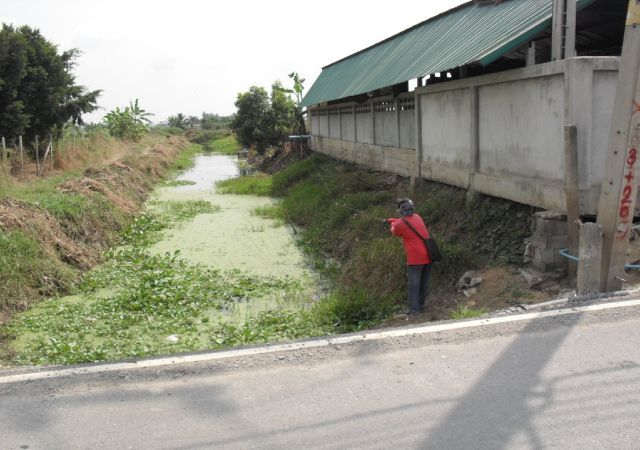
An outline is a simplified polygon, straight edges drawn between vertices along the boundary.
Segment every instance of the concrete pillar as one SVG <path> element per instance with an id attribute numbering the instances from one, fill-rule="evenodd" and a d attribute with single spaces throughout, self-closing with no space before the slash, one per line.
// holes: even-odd
<path id="1" fill-rule="evenodd" d="M 479 172 L 480 164 L 479 132 L 479 93 L 477 85 L 470 87 L 471 114 L 470 121 L 471 127 L 470 138 L 470 165 L 471 177 L 473 177 L 473 173 Z M 471 178 L 469 184 L 471 184 Z"/>
<path id="2" fill-rule="evenodd" d="M 353 119 L 354 135 L 354 142 L 358 142 L 357 123 L 356 118 L 356 114 L 355 110 L 356 106 L 354 105 L 352 105 L 352 115 Z"/>
<path id="3" fill-rule="evenodd" d="M 415 140 L 416 154 L 416 160 L 417 168 L 415 172 L 417 177 L 421 179 L 423 157 L 422 150 L 422 130 L 421 107 L 421 95 L 416 89 L 414 110 L 415 116 L 415 130 L 416 136 Z"/>
<path id="4" fill-rule="evenodd" d="M 583 223 L 580 227 L 579 259 L 578 263 L 577 284 L 577 294 L 580 295 L 595 293 L 600 291 L 600 281 L 601 277 L 600 268 L 600 264 L 602 248 L 602 227 L 596 223 Z"/>
<path id="5" fill-rule="evenodd" d="M 553 61 L 563 59 L 563 46 L 564 22 L 565 0 L 553 0 L 552 19 L 552 47 L 551 60 Z M 572 1 L 576 0 L 569 0 Z"/>
<path id="6" fill-rule="evenodd" d="M 399 99 L 395 97 L 394 102 L 395 115 L 396 133 L 396 147 L 400 149 L 400 106 Z"/>
<path id="7" fill-rule="evenodd" d="M 527 50 L 526 62 L 526 66 L 531 66 L 535 65 L 536 61 L 536 42 L 532 41 L 529 46 Z"/>
<path id="8" fill-rule="evenodd" d="M 591 176 L 592 172 L 591 165 L 592 140 L 591 131 L 593 127 L 593 112 L 592 108 L 593 102 L 593 67 L 586 61 L 578 59 L 572 59 L 565 62 L 564 76 L 565 84 L 564 94 L 565 108 L 565 124 L 574 124 L 577 128 L 578 170 L 581 190 L 587 190 L 591 188 L 592 181 Z"/>
<path id="9" fill-rule="evenodd" d="M 578 254 L 579 238 L 580 200 L 578 169 L 577 127 L 573 125 L 566 125 L 564 138 L 565 154 L 565 188 L 567 219 L 567 226 L 568 246 L 570 254 L 574 255 Z M 568 271 L 569 279 L 572 280 L 576 277 L 577 266 L 574 261 L 569 261 L 568 266 Z"/>
<path id="10" fill-rule="evenodd" d="M 370 102 L 371 108 L 371 141 L 374 146 L 376 143 L 375 134 L 375 103 L 376 102 L 372 101 Z"/>
<path id="11" fill-rule="evenodd" d="M 566 13 L 565 20 L 566 24 L 565 29 L 564 52 L 564 58 L 571 58 L 576 56 L 576 29 L 577 11 L 576 0 L 566 0 Z"/>

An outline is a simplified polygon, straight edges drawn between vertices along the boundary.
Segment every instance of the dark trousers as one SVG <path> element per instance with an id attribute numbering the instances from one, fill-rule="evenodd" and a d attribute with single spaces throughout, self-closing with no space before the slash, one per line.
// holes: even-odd
<path id="1" fill-rule="evenodd" d="M 409 310 L 409 314 L 419 313 L 423 311 L 426 298 L 428 294 L 431 269 L 431 264 L 424 265 L 408 265 L 408 288 Z"/>

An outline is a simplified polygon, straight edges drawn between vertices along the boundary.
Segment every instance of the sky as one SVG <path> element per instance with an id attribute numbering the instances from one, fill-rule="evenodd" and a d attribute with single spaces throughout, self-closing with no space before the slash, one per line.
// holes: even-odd
<path id="1" fill-rule="evenodd" d="M 439 13 L 466 2 L 462 0 L 430 0 L 358 1 L 332 0 L 315 1 L 271 0 L 256 1 L 236 0 L 219 2 L 200 0 L 166 1 L 162 0 L 3 0 L 0 6 L 0 22 L 31 26 L 40 30 L 45 38 L 59 46 L 60 51 L 76 48 L 82 52 L 75 69 L 76 81 L 90 90 L 103 89 L 99 102 L 101 109 L 84 117 L 87 122 L 98 122 L 111 109 L 128 105 L 130 100 L 139 99 L 141 107 L 154 114 L 153 121 L 158 122 L 178 113 L 200 116 L 204 112 L 228 115 L 235 112 L 234 102 L 238 93 L 246 91 L 253 85 L 269 88 L 278 79 L 286 86 L 292 87 L 288 74 L 295 70 L 305 80 L 305 89 L 309 89 L 324 66 L 386 38 Z"/>

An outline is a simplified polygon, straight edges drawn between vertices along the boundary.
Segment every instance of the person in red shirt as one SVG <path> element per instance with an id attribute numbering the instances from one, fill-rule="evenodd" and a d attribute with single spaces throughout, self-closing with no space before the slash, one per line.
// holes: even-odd
<path id="1" fill-rule="evenodd" d="M 398 200 L 398 207 L 401 218 L 390 218 L 385 221 L 391 225 L 390 231 L 392 235 L 402 238 L 407 259 L 408 271 L 408 298 L 409 308 L 408 313 L 412 315 L 421 313 L 424 308 L 425 301 L 428 294 L 432 262 L 425 245 L 424 239 L 429 238 L 429 232 L 422 218 L 416 213 L 412 200 L 404 198 Z"/>

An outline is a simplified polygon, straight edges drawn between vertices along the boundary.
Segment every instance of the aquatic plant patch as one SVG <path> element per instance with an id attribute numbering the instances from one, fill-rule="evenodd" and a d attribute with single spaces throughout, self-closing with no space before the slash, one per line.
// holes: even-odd
<path id="1" fill-rule="evenodd" d="M 162 185 L 159 186 L 166 187 L 176 187 L 183 186 L 194 185 L 197 183 L 196 182 L 189 180 L 182 180 L 172 179 L 166 181 L 160 184 Z"/>
<path id="2" fill-rule="evenodd" d="M 189 220 L 200 214 L 214 213 L 220 211 L 220 207 L 204 200 L 183 200 L 179 201 L 151 201 L 147 204 L 151 206 L 151 210 L 156 212 L 159 216 L 161 220 L 169 222 L 178 223 Z"/>
<path id="3" fill-rule="evenodd" d="M 191 264 L 180 258 L 179 254 L 150 255 L 141 246 L 132 246 L 109 252 L 107 263 L 87 274 L 76 288 L 84 300 L 51 299 L 16 317 L 8 329 L 8 336 L 15 338 L 12 346 L 17 355 L 13 361 L 18 364 L 68 364 L 153 355 L 210 348 L 213 341 L 228 342 L 245 342 L 248 337 L 239 338 L 238 330 L 247 325 L 226 325 L 219 313 L 239 301 L 250 302 L 274 292 L 295 297 L 302 291 L 303 287 L 300 281 L 287 278 L 257 277 L 238 271 L 225 273 Z M 272 327 L 254 332 L 254 339 L 277 339 L 283 335 L 293 336 L 303 332 L 286 331 Z M 100 290 L 118 285 L 116 292 L 101 296 Z M 299 330 L 301 326 L 294 320 L 292 326 Z"/>

